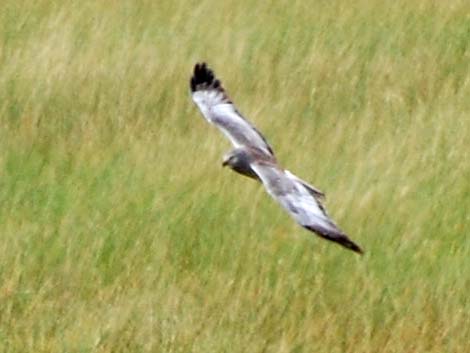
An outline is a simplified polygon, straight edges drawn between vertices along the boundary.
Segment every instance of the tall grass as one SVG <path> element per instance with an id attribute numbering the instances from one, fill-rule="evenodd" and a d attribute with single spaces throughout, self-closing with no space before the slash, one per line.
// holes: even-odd
<path id="1" fill-rule="evenodd" d="M 466 352 L 470 341 L 470 239 L 470 3 L 464 0 L 436 1 L 281 1 L 252 3 L 248 1 L 60 1 L 4 0 L 0 20 L 0 352 Z M 265 193 L 260 185 L 220 167 L 222 154 L 230 148 L 223 136 L 203 120 L 189 98 L 188 81 L 193 64 L 206 59 L 220 76 L 237 106 L 267 137 L 283 165 L 327 192 L 329 214 L 367 251 L 362 259 L 299 228 Z"/>

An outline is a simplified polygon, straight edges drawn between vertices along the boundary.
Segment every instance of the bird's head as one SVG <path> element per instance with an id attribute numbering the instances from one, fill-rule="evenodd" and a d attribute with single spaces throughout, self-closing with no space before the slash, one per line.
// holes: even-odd
<path id="1" fill-rule="evenodd" d="M 223 157 L 222 166 L 228 166 L 236 172 L 251 178 L 255 179 L 259 179 L 257 174 L 252 170 L 251 164 L 253 157 L 249 150 L 242 148 L 236 148 L 228 153 Z"/>
<path id="2" fill-rule="evenodd" d="M 252 157 L 245 148 L 235 148 L 223 156 L 222 166 L 228 166 L 236 170 L 242 168 L 246 169 L 249 168 L 249 164 L 252 159 Z"/>
<path id="3" fill-rule="evenodd" d="M 223 167 L 228 166 L 233 167 L 237 162 L 238 158 L 236 153 L 233 152 L 235 151 L 231 151 L 226 154 L 225 154 L 223 158 L 222 165 Z"/>

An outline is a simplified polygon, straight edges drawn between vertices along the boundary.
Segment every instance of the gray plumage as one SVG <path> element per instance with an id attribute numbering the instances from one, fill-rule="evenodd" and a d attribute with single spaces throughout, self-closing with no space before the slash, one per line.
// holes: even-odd
<path id="1" fill-rule="evenodd" d="M 329 217 L 321 201 L 325 194 L 321 191 L 279 166 L 273 152 L 272 148 L 258 130 L 239 113 L 227 95 L 220 82 L 203 62 L 195 66 L 193 75 L 190 82 L 193 100 L 201 111 L 206 120 L 218 127 L 228 138 L 236 148 L 223 157 L 223 165 L 228 166 L 236 172 L 261 182 L 267 191 L 301 226 L 328 240 L 335 242 L 358 253 L 362 253 L 362 249 L 347 237 Z"/>

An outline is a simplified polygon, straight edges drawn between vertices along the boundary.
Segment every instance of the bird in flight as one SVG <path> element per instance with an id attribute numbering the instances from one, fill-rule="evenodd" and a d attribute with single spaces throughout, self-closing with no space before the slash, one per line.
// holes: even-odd
<path id="1" fill-rule="evenodd" d="M 363 254 L 362 249 L 350 239 L 329 217 L 322 203 L 324 196 L 323 192 L 299 178 L 279 165 L 271 147 L 261 133 L 247 120 L 239 113 L 227 94 L 221 83 L 205 63 L 196 63 L 190 82 L 190 86 L 193 100 L 207 121 L 219 128 L 230 141 L 235 148 L 224 156 L 222 166 L 228 166 L 236 172 L 261 182 L 269 194 L 303 227 L 315 233 L 323 238 L 337 243 L 357 253 Z"/>

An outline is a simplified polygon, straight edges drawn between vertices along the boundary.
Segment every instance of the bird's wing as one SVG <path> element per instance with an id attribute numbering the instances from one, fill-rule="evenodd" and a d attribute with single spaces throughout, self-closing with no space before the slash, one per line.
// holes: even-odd
<path id="1" fill-rule="evenodd" d="M 195 64 L 193 75 L 190 81 L 190 86 L 192 93 L 192 98 L 206 119 L 211 123 L 218 127 L 228 138 L 235 147 L 247 147 L 259 149 L 270 155 L 274 155 L 272 149 L 265 139 L 258 130 L 239 113 L 227 95 L 219 80 L 215 78 L 213 71 L 207 67 L 205 63 Z"/>
<path id="2" fill-rule="evenodd" d="M 298 223 L 303 227 L 328 240 L 338 243 L 343 246 L 356 252 L 362 253 L 361 248 L 348 238 L 346 234 L 341 231 L 329 217 L 321 203 L 312 191 L 305 185 L 303 181 L 291 173 L 287 173 L 276 165 L 277 164 L 254 160 L 251 164 L 252 169 L 256 172 L 268 192 Z"/>
<path id="3" fill-rule="evenodd" d="M 295 180 L 301 183 L 313 197 L 321 199 L 323 199 L 326 197 L 324 192 L 323 192 L 317 188 L 303 180 L 299 178 L 287 170 L 284 170 L 285 174 L 290 178 Z"/>

